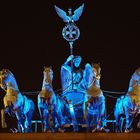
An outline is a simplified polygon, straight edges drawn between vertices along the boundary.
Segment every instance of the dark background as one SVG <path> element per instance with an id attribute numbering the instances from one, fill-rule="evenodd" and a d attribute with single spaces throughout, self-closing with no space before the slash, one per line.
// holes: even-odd
<path id="1" fill-rule="evenodd" d="M 127 91 L 129 80 L 135 69 L 140 68 L 139 55 L 139 48 L 140 44 L 139 33 L 139 29 L 140 21 L 138 4 L 131 1 L 131 3 L 123 1 L 105 0 L 102 1 L 98 0 L 85 0 L 87 1 L 79 0 L 48 0 L 44 1 L 8 1 L 0 2 L 0 69 L 7 68 L 13 72 L 17 81 L 20 91 L 37 91 L 41 89 L 43 75 L 42 73 L 44 65 L 52 65 L 54 72 L 54 78 L 53 85 L 55 90 L 61 89 L 60 76 L 60 68 L 70 53 L 69 45 L 62 37 L 61 33 L 62 29 L 66 24 L 59 18 L 54 9 L 54 4 L 66 11 L 70 7 L 74 10 L 80 6 L 84 1 L 85 5 L 84 11 L 78 22 L 76 22 L 77 26 L 80 28 L 81 34 L 79 39 L 74 44 L 74 55 L 82 55 L 82 68 L 84 68 L 84 64 L 88 62 L 100 62 L 102 70 L 101 85 L 101 89 L 112 91 Z M 115 101 L 114 99 L 107 98 L 106 105 L 107 103 L 108 113 L 110 113 L 113 109 Z M 3 108 L 3 98 L 5 94 L 3 90 L 0 89 L 0 107 Z M 31 96 L 36 101 L 37 96 Z"/>

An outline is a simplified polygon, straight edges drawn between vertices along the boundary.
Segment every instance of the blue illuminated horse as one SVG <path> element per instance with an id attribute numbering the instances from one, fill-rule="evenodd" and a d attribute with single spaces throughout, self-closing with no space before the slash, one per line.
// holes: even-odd
<path id="1" fill-rule="evenodd" d="M 63 128 L 64 122 L 63 118 L 62 113 L 63 104 L 59 96 L 55 94 L 55 93 L 52 86 L 53 75 L 53 71 L 51 67 L 45 67 L 43 73 L 44 76 L 43 79 L 42 89 L 38 96 L 38 107 L 41 119 L 42 119 L 42 131 L 45 132 L 49 132 L 58 131 L 63 132 Z"/>
<path id="2" fill-rule="evenodd" d="M 34 105 L 33 101 L 29 99 L 25 96 L 23 96 L 19 90 L 16 80 L 14 76 L 11 71 L 7 69 L 4 69 L 0 71 L 0 86 L 6 93 L 3 100 L 4 102 L 4 109 L 1 110 L 2 127 L 5 128 L 7 125 L 5 121 L 5 113 L 7 113 L 11 116 L 15 115 L 17 119 L 18 123 L 19 132 L 31 132 L 31 122 L 33 115 L 34 109 Z"/>
<path id="3" fill-rule="evenodd" d="M 87 131 L 92 132 L 98 131 L 102 131 L 104 129 L 104 125 L 103 120 L 104 122 L 106 112 L 105 103 L 105 98 L 101 89 L 100 88 L 100 76 L 101 78 L 100 71 L 101 71 L 100 64 L 94 64 L 91 66 L 90 64 L 86 64 L 85 68 L 84 77 L 85 82 L 84 83 L 87 90 L 87 100 L 85 112 L 86 117 Z"/>
<path id="4" fill-rule="evenodd" d="M 135 104 L 132 102 L 132 98 L 128 95 L 124 95 L 117 99 L 115 107 L 114 114 L 116 121 L 116 132 L 121 132 L 125 131 L 127 133 L 133 131 L 132 125 L 135 114 L 137 109 L 135 108 L 137 108 Z M 126 120 L 125 123 L 125 128 L 124 128 L 123 124 L 124 125 L 122 120 L 126 119 L 124 120 Z M 126 130 L 123 130 L 124 129 Z"/>
<path id="5" fill-rule="evenodd" d="M 133 131 L 132 125 L 134 118 L 135 120 L 135 115 L 140 112 L 140 68 L 138 68 L 134 73 L 131 78 L 129 84 L 129 86 L 127 94 L 118 98 L 115 106 L 114 114 L 116 121 L 116 132 L 123 132 L 123 127 L 121 121 L 123 115 L 126 121 L 125 122 L 125 126 L 124 131 L 127 133 Z M 140 127 L 140 123 L 138 123 L 138 127 Z"/>

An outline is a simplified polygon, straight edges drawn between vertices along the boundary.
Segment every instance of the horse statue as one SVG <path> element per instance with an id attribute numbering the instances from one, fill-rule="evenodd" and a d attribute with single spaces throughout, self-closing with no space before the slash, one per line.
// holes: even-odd
<path id="1" fill-rule="evenodd" d="M 40 115 L 42 122 L 42 131 L 45 132 L 54 132 L 58 131 L 60 132 L 64 132 L 63 128 L 64 122 L 63 116 L 62 113 L 63 104 L 61 98 L 57 95 L 55 93 L 53 89 L 52 83 L 53 79 L 53 72 L 52 67 L 44 67 L 43 76 L 44 76 L 43 79 L 42 89 L 40 93 L 38 95 L 38 107 Z"/>
<path id="2" fill-rule="evenodd" d="M 7 113 L 11 116 L 15 115 L 18 122 L 18 124 L 19 132 L 26 133 L 31 132 L 32 122 L 31 122 L 33 115 L 34 109 L 34 105 L 33 101 L 29 99 L 25 96 L 23 96 L 19 90 L 16 80 L 13 74 L 10 70 L 6 69 L 2 69 L 0 72 L 0 86 L 6 93 L 3 100 L 4 102 L 4 109 L 1 110 L 2 127 L 5 128 L 7 127 L 7 125 L 5 121 L 5 114 Z"/>
<path id="3" fill-rule="evenodd" d="M 87 127 L 87 131 L 90 132 L 102 131 L 106 129 L 104 129 L 104 124 L 103 122 L 105 118 L 106 111 L 105 104 L 105 98 L 102 91 L 100 87 L 100 83 L 101 73 L 100 75 L 101 68 L 99 63 L 95 64 L 92 64 L 92 67 L 90 64 L 86 64 L 85 67 L 84 78 L 85 76 L 85 82 L 83 83 L 87 84 L 85 86 L 87 90 L 87 101 L 85 105 L 86 105 L 85 110 L 85 115 Z"/>
<path id="4" fill-rule="evenodd" d="M 138 68 L 133 74 L 130 80 L 129 85 L 128 91 L 126 95 L 122 96 L 119 98 L 117 100 L 114 111 L 114 115 L 116 120 L 116 132 L 123 132 L 123 128 L 121 127 L 123 127 L 121 121 L 123 115 L 126 121 L 125 124 L 125 128 L 124 132 L 128 133 L 132 131 L 133 131 L 132 125 L 133 121 L 134 120 L 136 115 L 140 112 L 140 68 Z M 140 127 L 140 120 L 137 126 Z"/>

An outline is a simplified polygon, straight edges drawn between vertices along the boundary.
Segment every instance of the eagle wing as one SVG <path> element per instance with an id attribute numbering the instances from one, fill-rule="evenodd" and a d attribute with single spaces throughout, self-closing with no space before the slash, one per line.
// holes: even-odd
<path id="1" fill-rule="evenodd" d="M 64 22 L 68 22 L 68 17 L 65 11 L 61 9 L 55 5 L 54 8 L 55 6 L 55 10 L 59 17 L 63 19 Z"/>
<path id="2" fill-rule="evenodd" d="M 84 2 L 81 6 L 74 11 L 74 16 L 73 14 L 72 18 L 74 21 L 78 21 L 80 16 L 81 16 L 84 8 Z"/>

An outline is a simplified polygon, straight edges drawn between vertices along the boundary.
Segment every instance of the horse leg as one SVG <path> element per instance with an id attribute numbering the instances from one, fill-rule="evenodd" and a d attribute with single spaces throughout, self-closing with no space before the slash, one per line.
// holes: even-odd
<path id="1" fill-rule="evenodd" d="M 132 126 L 131 127 L 134 117 L 134 115 L 133 114 L 129 114 L 129 111 L 127 110 L 125 111 L 126 117 L 126 124 L 125 133 L 129 133 L 129 132 L 133 131 Z"/>
<path id="2" fill-rule="evenodd" d="M 44 121 L 43 116 L 44 104 L 44 100 L 42 99 L 41 98 L 39 93 L 37 98 L 38 100 L 38 109 L 41 120 L 41 127 L 43 133 L 44 131 Z"/>
<path id="3" fill-rule="evenodd" d="M 53 110 L 51 115 L 52 115 L 53 128 L 54 133 L 56 130 L 57 132 L 58 127 L 59 129 L 59 124 L 57 118 L 57 116 L 55 110 Z"/>
<path id="4" fill-rule="evenodd" d="M 119 128 L 120 124 L 119 121 L 120 123 L 120 118 L 118 113 L 115 118 L 116 121 L 116 125 L 115 132 L 120 132 Z"/>
<path id="5" fill-rule="evenodd" d="M 52 124 L 51 129 L 52 127 L 52 132 L 53 132 L 57 131 L 60 125 L 58 122 L 56 110 L 52 110 L 51 114 L 52 116 Z"/>
<path id="6" fill-rule="evenodd" d="M 38 107 L 41 120 L 41 127 L 43 133 L 44 131 L 44 125 L 43 112 L 44 109 L 39 106 Z"/>
<path id="7" fill-rule="evenodd" d="M 102 124 L 101 119 L 101 115 L 98 115 L 97 113 L 96 118 L 96 123 L 97 121 L 96 126 L 96 127 L 100 132 L 102 129 Z"/>
<path id="8" fill-rule="evenodd" d="M 64 118 L 62 114 L 64 113 L 64 104 L 62 100 L 57 97 L 56 104 L 54 107 L 52 116 L 53 120 L 54 128 L 55 126 L 55 131 L 64 132 L 64 124 L 65 126 Z"/>
<path id="9" fill-rule="evenodd" d="M 3 99 L 3 101 L 5 108 L 3 109 L 1 109 L 1 122 L 2 128 L 7 128 L 7 125 L 5 119 L 5 113 L 8 113 L 9 112 L 9 108 L 7 99 L 7 95 L 5 95 Z"/>
<path id="10" fill-rule="evenodd" d="M 74 132 L 78 132 L 78 127 L 77 120 L 75 115 L 74 108 L 72 104 L 69 104 L 69 109 L 72 121 L 73 126 L 73 130 Z"/>
<path id="11" fill-rule="evenodd" d="M 93 115 L 89 113 L 88 112 L 87 110 L 86 119 L 87 132 L 90 132 L 93 126 L 92 122 L 93 120 Z"/>
<path id="12" fill-rule="evenodd" d="M 57 132 L 62 132 L 63 134 L 64 130 L 64 123 L 62 115 L 63 114 L 59 111 L 55 111 L 54 109 L 53 113 L 52 117 L 53 115 L 53 120 L 55 128 L 59 131 Z M 56 127 L 57 125 L 57 129 Z"/>
<path id="13" fill-rule="evenodd" d="M 90 122 L 89 119 L 89 115 L 86 111 L 85 113 L 87 114 L 84 114 L 84 115 L 86 122 L 86 128 L 87 132 L 90 132 L 90 127 L 89 126 Z"/>
<path id="14" fill-rule="evenodd" d="M 33 114 L 32 116 L 33 113 L 31 109 L 26 115 L 26 118 L 24 122 L 25 132 L 26 133 L 32 132 L 32 122 L 31 124 L 32 120 L 32 118 Z"/>
<path id="15" fill-rule="evenodd" d="M 121 115 L 117 112 L 115 115 L 116 124 L 115 131 L 116 132 L 121 132 Z"/>
<path id="16" fill-rule="evenodd" d="M 7 128 L 7 125 L 5 121 L 5 109 L 1 109 L 1 122 L 2 128 Z"/>
<path id="17" fill-rule="evenodd" d="M 140 119 L 137 124 L 137 128 L 140 128 Z"/>
<path id="18" fill-rule="evenodd" d="M 31 105 L 32 103 L 31 107 L 33 108 L 30 108 L 30 109 L 26 115 L 26 118 L 24 123 L 25 129 L 25 133 L 29 133 L 32 132 L 32 120 L 34 112 L 34 104 L 32 101 Z"/>
<path id="19" fill-rule="evenodd" d="M 98 108 L 98 112 L 97 117 L 98 121 L 97 128 L 101 131 L 105 129 L 104 127 L 107 125 L 104 123 L 104 121 L 106 117 L 104 116 L 106 116 L 106 112 L 105 101 L 105 97 L 103 96 L 101 97 L 99 97 L 97 101 L 97 102 L 101 102 Z"/>
<path id="20" fill-rule="evenodd" d="M 92 118 L 90 126 L 91 124 L 92 128 L 92 133 L 97 132 L 98 128 L 98 115 L 96 114 L 92 114 Z"/>
<path id="21" fill-rule="evenodd" d="M 24 123 L 24 119 L 20 110 L 19 108 L 16 112 L 15 110 L 15 114 L 18 122 L 18 129 L 20 133 L 24 133 L 24 126 L 23 121 Z"/>
<path id="22" fill-rule="evenodd" d="M 49 128 L 50 130 L 49 119 L 49 114 L 48 109 L 44 109 L 43 114 L 43 126 L 44 124 L 43 128 L 44 128 L 43 132 L 48 132 Z"/>
<path id="23" fill-rule="evenodd" d="M 15 114 L 16 113 L 12 112 L 12 107 L 8 106 L 7 107 L 1 110 L 1 120 L 2 128 L 8 128 L 9 132 L 16 133 L 18 132 L 17 127 L 17 119 L 15 118 Z M 9 115 L 10 117 L 8 119 L 8 125 L 6 122 L 5 116 L 7 118 Z"/>

